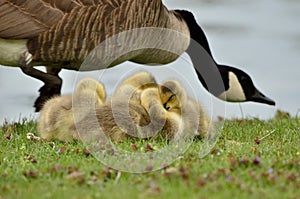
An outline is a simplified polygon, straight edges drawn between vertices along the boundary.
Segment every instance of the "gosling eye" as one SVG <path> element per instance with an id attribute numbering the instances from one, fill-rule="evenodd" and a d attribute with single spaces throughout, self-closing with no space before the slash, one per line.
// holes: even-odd
<path id="1" fill-rule="evenodd" d="M 174 93 L 173 96 L 172 94 L 168 100 L 169 101 L 171 101 L 175 99 L 176 95 Z"/>

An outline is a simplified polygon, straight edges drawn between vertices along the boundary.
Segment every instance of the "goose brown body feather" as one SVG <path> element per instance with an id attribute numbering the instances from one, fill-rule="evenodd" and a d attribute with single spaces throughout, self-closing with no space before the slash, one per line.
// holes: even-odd
<path id="1" fill-rule="evenodd" d="M 170 29 L 182 33 L 184 39 L 180 39 L 181 42 L 169 35 L 164 35 L 163 38 L 157 39 L 151 31 L 144 31 L 142 38 L 143 42 L 150 43 L 157 42 L 156 49 L 142 49 L 128 53 L 114 61 L 109 67 L 128 60 L 140 63 L 160 63 L 164 64 L 173 61 L 188 48 L 189 42 L 189 31 L 186 23 L 179 19 L 175 12 L 169 10 L 163 5 L 161 0 L 98 0 L 100 1 L 69 0 L 60 2 L 56 1 L 44 0 L 22 1 L 23 0 L 15 1 L 11 0 L 0 3 L 0 11 L 7 7 L 14 9 L 9 16 L 0 15 L 0 22 L 5 21 L 7 17 L 11 17 L 10 23 L 15 25 L 0 25 L 0 37 L 12 39 L 28 39 L 28 50 L 33 56 L 33 65 L 43 65 L 78 70 L 80 65 L 91 51 L 105 40 L 124 31 L 150 27 Z M 107 57 L 113 56 L 115 52 L 113 44 L 108 44 L 101 50 L 99 59 L 100 64 Z M 132 35 L 124 36 L 125 41 L 121 41 L 121 45 L 125 48 L 139 42 Z M 16 24 L 17 18 L 24 18 L 24 25 Z M 162 46 L 166 46 L 166 50 L 157 50 Z M 176 53 L 166 52 L 169 50 L 176 49 Z"/>
<path id="2" fill-rule="evenodd" d="M 74 8 L 87 6 L 98 5 L 104 5 L 104 4 L 116 7 L 120 4 L 121 1 L 117 0 L 52 0 L 0 0 L 0 37 L 10 39 L 28 39 L 37 36 L 41 33 L 46 31 L 63 19 L 66 14 L 71 12 Z"/>
<path id="3" fill-rule="evenodd" d="M 129 60 L 140 63 L 168 63 L 175 60 L 179 55 L 185 51 L 189 44 L 188 29 L 184 23 L 178 25 L 178 21 L 172 20 L 171 16 L 176 17 L 163 6 L 160 0 L 150 1 L 132 0 L 122 1 L 120 7 L 114 7 L 108 4 L 102 5 L 79 7 L 74 8 L 71 12 L 66 14 L 63 19 L 49 29 L 38 36 L 29 40 L 28 45 L 29 50 L 33 55 L 33 60 L 38 62 L 47 64 L 55 62 L 60 63 L 64 62 L 64 68 L 79 70 L 78 69 L 83 60 L 87 57 L 89 53 L 107 39 L 124 31 L 147 27 L 168 28 L 181 32 L 187 36 L 185 41 L 177 42 L 170 40 L 164 46 L 176 43 L 176 47 L 171 47 L 174 49 L 180 49 L 177 54 L 169 53 L 169 52 L 156 49 L 142 49 L 131 52 L 117 58 L 114 62 L 108 65 L 113 66 L 125 61 Z M 99 49 L 98 60 L 94 69 L 99 69 L 99 64 L 106 63 L 105 58 L 115 56 L 115 46 L 111 43 L 107 43 L 104 47 Z M 138 42 L 135 36 L 130 35 L 128 36 L 125 35 L 121 42 L 122 48 L 126 48 Z M 143 42 L 150 41 L 147 43 L 152 43 L 157 40 L 151 33 L 146 31 L 142 35 Z M 162 45 L 160 42 L 158 45 Z"/>

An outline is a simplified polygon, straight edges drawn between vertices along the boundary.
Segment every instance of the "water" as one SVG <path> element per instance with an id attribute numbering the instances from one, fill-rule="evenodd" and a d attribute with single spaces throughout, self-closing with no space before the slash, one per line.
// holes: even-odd
<path id="1" fill-rule="evenodd" d="M 298 64 L 300 60 L 300 26 L 299 22 L 300 12 L 300 1 L 294 0 L 255 0 L 251 1 L 241 0 L 237 1 L 231 0 L 214 1 L 210 0 L 188 0 L 184 1 L 176 0 L 165 0 L 165 5 L 170 8 L 188 9 L 194 13 L 198 22 L 206 32 L 214 55 L 218 62 L 237 66 L 251 75 L 255 84 L 260 90 L 277 103 L 275 107 L 250 102 L 237 104 L 224 103 L 208 94 L 197 81 L 191 67 L 187 62 L 187 56 L 176 61 L 167 68 L 159 68 L 142 67 L 155 73 L 159 81 L 170 78 L 177 78 L 169 70 L 176 70 L 180 74 L 185 74 L 185 77 L 192 86 L 191 90 L 196 90 L 199 97 L 207 110 L 214 118 L 218 115 L 229 118 L 256 117 L 267 119 L 273 117 L 277 109 L 287 111 L 295 116 L 300 110 L 300 68 Z M 0 99 L 0 124 L 5 118 L 9 121 L 17 120 L 21 117 L 38 117 L 31 106 L 38 95 L 38 90 L 43 84 L 23 74 L 19 68 L 0 67 L 0 88 L 1 92 Z M 106 85 L 107 90 L 110 94 L 115 85 L 120 80 L 120 76 L 137 66 L 130 63 L 126 63 L 105 72 L 101 79 Z M 62 91 L 63 95 L 72 92 L 75 82 L 84 76 L 92 76 L 99 78 L 103 71 L 90 72 L 77 74 L 76 72 L 64 70 L 60 75 L 64 81 Z"/>

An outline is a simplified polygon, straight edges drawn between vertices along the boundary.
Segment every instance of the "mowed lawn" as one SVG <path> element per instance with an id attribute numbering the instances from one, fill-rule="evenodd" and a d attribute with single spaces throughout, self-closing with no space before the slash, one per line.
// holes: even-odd
<path id="1" fill-rule="evenodd" d="M 255 119 L 225 120 L 221 136 L 210 153 L 202 158 L 198 158 L 200 141 L 194 141 L 186 152 L 170 165 L 164 169 L 144 174 L 135 174 L 116 171 L 104 165 L 91 154 L 82 143 L 63 143 L 58 141 L 47 142 L 34 137 L 39 135 L 36 129 L 36 122 L 25 119 L 17 123 L 0 125 L 0 199 L 9 198 L 127 198 L 231 198 L 300 198 L 300 118 L 292 117 L 285 113 L 279 111 L 274 118 L 266 121 Z M 143 142 L 133 143 L 127 140 L 122 147 L 127 145 L 129 150 L 144 152 L 157 150 L 155 146 L 160 146 L 160 143 L 149 143 Z"/>

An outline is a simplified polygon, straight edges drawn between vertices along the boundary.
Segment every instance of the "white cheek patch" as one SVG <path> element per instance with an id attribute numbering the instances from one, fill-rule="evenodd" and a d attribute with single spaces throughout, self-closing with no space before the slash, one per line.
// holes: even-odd
<path id="1" fill-rule="evenodd" d="M 244 93 L 243 89 L 237 77 L 233 72 L 229 72 L 229 89 L 225 91 L 220 95 L 219 94 L 219 98 L 227 101 L 238 102 L 246 101 L 246 97 Z"/>

